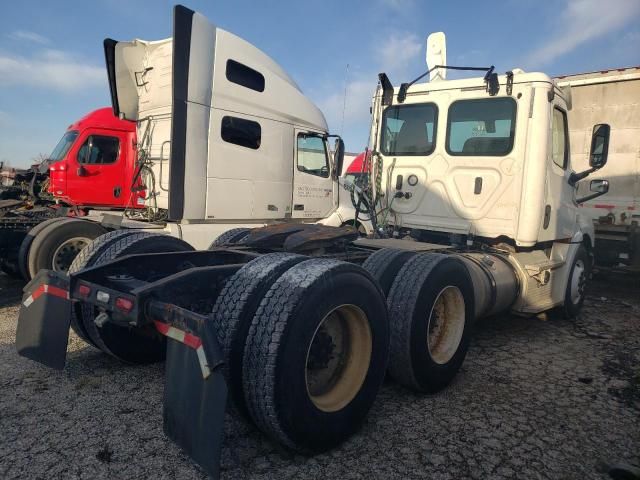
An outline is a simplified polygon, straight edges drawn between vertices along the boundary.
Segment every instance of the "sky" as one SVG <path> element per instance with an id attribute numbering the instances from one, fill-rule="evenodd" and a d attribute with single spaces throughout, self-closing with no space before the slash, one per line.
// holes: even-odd
<path id="1" fill-rule="evenodd" d="M 377 84 L 377 73 L 385 71 L 395 86 L 413 79 L 426 71 L 425 52 L 427 34 L 442 30 L 447 36 L 448 65 L 478 66 L 495 65 L 499 73 L 516 67 L 558 75 L 640 65 L 640 0 L 500 0 L 477 2 L 458 0 L 338 0 L 312 1 L 185 0 L 186 6 L 203 14 L 213 23 L 255 44 L 280 64 L 324 113 L 332 132 L 344 136 L 347 151 L 361 152 L 367 144 L 370 98 Z M 162 0 L 135 0 L 49 1 L 24 0 L 2 2 L 0 21 L 0 158 L 14 166 L 27 166 L 36 155 L 50 153 L 68 125 L 93 109 L 110 104 L 102 44 L 103 38 L 155 40 L 171 36 L 172 3 Z"/>

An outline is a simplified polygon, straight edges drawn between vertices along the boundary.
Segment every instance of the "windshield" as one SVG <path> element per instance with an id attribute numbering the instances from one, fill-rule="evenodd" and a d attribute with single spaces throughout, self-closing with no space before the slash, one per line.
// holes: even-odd
<path id="1" fill-rule="evenodd" d="M 67 131 L 63 136 L 54 149 L 48 159 L 48 160 L 53 161 L 58 161 L 64 158 L 73 144 L 78 135 L 78 131 Z"/>

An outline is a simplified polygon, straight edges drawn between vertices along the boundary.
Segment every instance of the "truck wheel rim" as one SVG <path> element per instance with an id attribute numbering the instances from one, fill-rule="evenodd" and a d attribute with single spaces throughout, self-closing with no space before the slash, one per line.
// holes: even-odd
<path id="1" fill-rule="evenodd" d="M 61 272 L 67 272 L 71 265 L 71 264 L 80 251 L 92 241 L 85 237 L 74 237 L 63 242 L 54 252 L 52 260 L 52 267 L 54 271 Z"/>
<path id="2" fill-rule="evenodd" d="M 466 315 L 464 298 L 460 290 L 454 286 L 447 286 L 440 291 L 436 298 L 430 311 L 427 328 L 427 343 L 430 356 L 437 364 L 445 364 L 451 360 L 457 351 L 463 335 Z"/>
<path id="3" fill-rule="evenodd" d="M 584 294 L 584 288 L 586 283 L 585 264 L 582 259 L 578 259 L 575 264 L 573 274 L 571 280 L 571 300 L 574 305 L 580 302 Z"/>
<path id="4" fill-rule="evenodd" d="M 372 335 L 367 316 L 359 307 L 350 304 L 337 307 L 327 314 L 316 329 L 307 351 L 305 377 L 309 398 L 317 408 L 325 412 L 335 412 L 349 404 L 361 389 L 368 371 L 372 352 Z"/>

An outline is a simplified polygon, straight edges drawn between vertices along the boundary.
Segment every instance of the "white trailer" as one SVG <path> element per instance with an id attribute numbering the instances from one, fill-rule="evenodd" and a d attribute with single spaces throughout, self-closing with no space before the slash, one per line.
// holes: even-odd
<path id="1" fill-rule="evenodd" d="M 606 123 L 611 125 L 611 136 L 609 148 L 610 162 L 592 178 L 596 179 L 607 179 L 610 183 L 610 189 L 605 201 L 593 200 L 582 203 L 582 211 L 593 220 L 595 228 L 595 249 L 596 263 L 603 267 L 621 267 L 625 270 L 640 272 L 640 66 L 556 77 L 559 87 L 570 87 L 572 108 L 568 113 L 572 164 L 578 169 L 588 169 L 590 130 L 594 123 Z M 587 184 L 578 184 L 578 196 L 586 195 L 588 188 Z"/>
<path id="2" fill-rule="evenodd" d="M 329 162 L 321 114 L 289 82 L 285 73 L 253 46 L 210 24 L 203 16 L 178 5 L 174 11 L 174 32 L 171 43 L 107 41 L 106 48 L 114 104 L 124 115 L 154 127 L 156 156 L 170 140 L 169 174 L 156 170 L 168 191 L 169 229 L 206 246 L 210 239 L 205 225 L 229 214 L 217 201 L 237 201 L 258 221 L 270 212 L 269 204 L 290 211 L 293 222 L 269 225 L 245 232 L 241 240 L 199 252 L 178 237 L 133 230 L 104 234 L 82 251 L 69 275 L 43 269 L 25 290 L 15 341 L 19 354 L 55 368 L 64 368 L 70 326 L 86 342 L 127 363 L 166 360 L 164 431 L 210 474 L 217 477 L 227 396 L 241 414 L 276 442 L 305 455 L 330 449 L 349 437 L 365 419 L 387 372 L 404 387 L 421 393 L 442 390 L 454 379 L 466 356 L 475 319 L 506 311 L 529 316 L 556 308 L 573 317 L 581 310 L 592 261 L 594 227 L 579 208 L 574 186 L 607 162 L 609 125 L 596 125 L 591 136 L 590 168 L 578 174 L 571 169 L 567 118 L 568 96 L 546 75 L 515 70 L 499 76 L 487 67 L 482 77 L 447 81 L 443 67 L 432 67 L 432 82 L 393 87 L 384 73 L 373 99 L 371 138 L 370 181 L 359 194 L 370 211 L 378 238 L 359 239 L 353 228 L 303 224 L 302 220 L 328 214 L 334 206 L 339 161 Z M 157 67 L 174 86 L 149 97 L 156 111 L 139 101 Z M 588 198 L 607 193 L 607 181 L 593 180 Z M 428 59 L 445 50 L 443 35 L 437 35 Z M 283 176 L 263 178 L 260 167 L 272 165 Z M 245 65 L 242 76 L 228 72 L 231 59 Z M 157 51 L 172 44 L 171 62 Z M 288 173 L 273 155 L 290 159 Z"/>

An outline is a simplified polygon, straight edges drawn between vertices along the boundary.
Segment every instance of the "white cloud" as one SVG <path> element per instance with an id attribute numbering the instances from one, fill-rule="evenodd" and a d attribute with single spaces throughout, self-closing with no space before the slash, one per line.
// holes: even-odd
<path id="1" fill-rule="evenodd" d="M 88 64 L 63 51 L 47 49 L 41 51 L 29 58 L 0 52 L 0 86 L 32 86 L 47 89 L 69 92 L 80 89 L 103 85 L 106 80 L 106 72 L 104 68 Z"/>
<path id="2" fill-rule="evenodd" d="M 423 41 L 416 35 L 412 33 L 393 33 L 388 40 L 381 42 L 379 52 L 382 66 L 387 72 L 392 72 L 405 70 L 409 66 L 415 63 L 418 58 L 419 53 L 423 51 Z"/>
<path id="3" fill-rule="evenodd" d="M 357 133 L 357 138 L 351 138 L 347 148 L 355 151 L 365 146 L 367 132 L 369 128 L 371 99 L 377 84 L 379 72 L 386 72 L 395 85 L 412 80 L 416 73 L 420 73 L 427 68 L 423 57 L 426 45 L 417 35 L 406 32 L 391 32 L 385 40 L 373 46 L 372 50 L 374 61 L 364 69 L 354 68 L 348 75 L 349 79 L 346 86 L 346 104 L 345 106 L 345 86 L 343 82 L 339 85 L 335 83 L 330 86 L 335 88 L 325 90 L 325 97 L 320 97 L 317 103 L 325 115 L 331 130 L 351 137 Z M 343 105 L 344 107 L 344 123 L 343 119 Z"/>
<path id="4" fill-rule="evenodd" d="M 596 39 L 621 27 L 640 13 L 640 3 L 636 0 L 609 0 L 604 3 L 600 0 L 566 0 L 565 6 L 559 16 L 556 31 L 544 44 L 529 54 L 526 64 L 534 67 L 547 64 L 564 55 L 571 52 L 583 44 Z"/>
<path id="5" fill-rule="evenodd" d="M 320 101 L 319 106 L 325 115 L 329 124 L 334 131 L 338 132 L 342 124 L 343 107 L 344 105 L 344 124 L 348 125 L 359 122 L 366 121 L 369 115 L 369 107 L 371 102 L 371 98 L 375 90 L 377 77 L 371 74 L 370 79 L 364 80 L 360 79 L 351 81 L 347 84 L 346 93 L 346 106 L 345 103 L 344 88 L 338 92 L 331 94 Z"/>
<path id="6" fill-rule="evenodd" d="M 50 43 L 49 39 L 37 33 L 29 31 L 23 30 L 17 30 L 6 35 L 11 39 L 21 41 L 27 41 L 44 45 Z"/>

